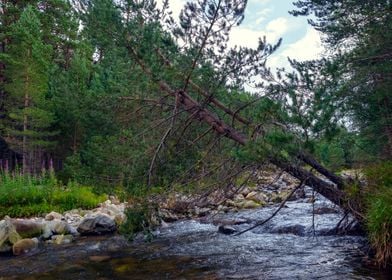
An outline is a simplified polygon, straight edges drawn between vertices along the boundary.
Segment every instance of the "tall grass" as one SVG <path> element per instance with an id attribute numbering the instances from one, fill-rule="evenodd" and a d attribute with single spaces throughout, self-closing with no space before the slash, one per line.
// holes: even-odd
<path id="1" fill-rule="evenodd" d="M 392 162 L 384 162 L 384 163 L 376 165 L 366 169 L 365 171 L 368 182 L 367 199 L 366 224 L 369 238 L 376 251 L 376 259 L 379 264 L 385 266 L 392 264 Z"/>
<path id="2" fill-rule="evenodd" d="M 22 174 L 17 171 L 13 172 L 0 172 L 0 219 L 6 215 L 13 217 L 26 217 L 36 215 L 41 215 L 53 211 L 61 212 L 77 208 L 89 209 L 93 208 L 106 199 L 106 195 L 98 195 L 94 193 L 92 187 L 82 186 L 72 182 L 65 186 L 55 178 L 54 172 L 44 172 L 38 176 L 34 176 L 29 174 Z"/>

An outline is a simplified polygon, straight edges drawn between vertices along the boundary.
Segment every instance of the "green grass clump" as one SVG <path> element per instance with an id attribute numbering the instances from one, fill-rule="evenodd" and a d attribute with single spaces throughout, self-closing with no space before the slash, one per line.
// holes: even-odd
<path id="1" fill-rule="evenodd" d="M 94 193 L 92 187 L 80 186 L 75 183 L 69 183 L 66 187 L 57 181 L 53 173 L 43 174 L 39 176 L 35 176 L 18 174 L 2 173 L 0 176 L 0 219 L 6 215 L 13 217 L 26 217 L 45 214 L 51 211 L 63 212 L 69 210 L 77 208 L 90 209 L 95 207 L 101 202 L 107 199 L 107 195 L 98 195 Z"/>
<path id="2" fill-rule="evenodd" d="M 119 231 L 122 235 L 126 236 L 129 240 L 133 240 L 137 233 L 142 232 L 146 241 L 149 241 L 153 238 L 152 233 L 153 227 L 157 225 L 155 219 L 156 213 L 156 209 L 146 204 L 139 204 L 141 205 L 136 204 L 131 208 L 127 208 L 125 212 L 127 218 L 125 222 L 120 225 Z"/>
<path id="3" fill-rule="evenodd" d="M 376 253 L 376 260 L 381 265 L 386 266 L 392 262 L 392 162 L 387 162 L 373 166 L 365 170 L 368 183 L 368 190 L 366 218 L 366 224 L 369 238 Z"/>

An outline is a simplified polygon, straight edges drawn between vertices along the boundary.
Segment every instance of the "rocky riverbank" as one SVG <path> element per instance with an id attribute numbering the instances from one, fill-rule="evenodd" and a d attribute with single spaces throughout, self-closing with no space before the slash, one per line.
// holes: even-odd
<path id="1" fill-rule="evenodd" d="M 14 219 L 7 216 L 0 222 L 0 253 L 20 255 L 36 250 L 47 244 L 59 245 L 71 243 L 80 236 L 100 235 L 114 233 L 126 219 L 125 209 L 133 206 L 131 202 L 121 202 L 115 197 L 111 196 L 109 200 L 102 203 L 96 208 L 92 210 L 86 210 L 76 209 L 62 213 L 51 212 L 44 217 L 40 217 L 25 219 Z M 158 210 L 154 214 L 154 226 L 183 219 L 203 219 L 203 217 L 209 217 L 211 223 L 217 225 L 221 233 L 231 233 L 230 225 L 236 224 L 247 223 L 247 221 L 229 221 L 212 218 L 222 213 L 237 212 L 242 209 L 254 209 L 269 206 L 283 201 L 298 183 L 297 181 L 285 173 L 279 175 L 261 172 L 259 176 L 259 182 L 253 186 L 232 186 L 226 189 L 211 190 L 201 195 L 187 195 L 179 193 L 172 194 L 167 197 L 162 196 L 158 200 Z M 298 189 L 289 200 L 303 199 L 309 203 L 315 200 L 302 189 Z M 335 213 L 339 210 L 330 208 L 326 209 L 315 209 L 316 215 L 328 212 Z"/>

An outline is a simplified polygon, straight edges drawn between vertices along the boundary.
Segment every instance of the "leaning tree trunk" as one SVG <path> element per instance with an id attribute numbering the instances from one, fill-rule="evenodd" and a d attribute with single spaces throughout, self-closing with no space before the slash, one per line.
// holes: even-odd
<path id="1" fill-rule="evenodd" d="M 309 155 L 299 154 L 298 157 L 305 163 L 311 166 L 320 173 L 329 179 L 331 182 L 321 179 L 312 173 L 299 166 L 275 157 L 269 158 L 270 162 L 298 179 L 302 181 L 306 180 L 306 184 L 325 197 L 346 211 L 353 214 L 360 222 L 363 218 L 360 209 L 355 203 L 352 206 L 348 197 L 342 190 L 344 186 L 344 181 L 339 177 L 328 170 Z M 204 122 L 210 126 L 218 133 L 226 137 L 231 139 L 241 145 L 246 145 L 250 140 L 240 132 L 225 123 L 214 114 L 201 105 L 186 92 L 182 90 L 174 90 L 169 84 L 161 80 L 156 81 L 161 90 L 176 98 L 177 102 L 190 114 L 195 118 Z M 137 62 L 145 73 L 153 79 L 152 71 L 148 67 L 138 56 L 135 50 L 131 47 L 128 47 Z M 227 114 L 231 110 L 224 110 Z"/>

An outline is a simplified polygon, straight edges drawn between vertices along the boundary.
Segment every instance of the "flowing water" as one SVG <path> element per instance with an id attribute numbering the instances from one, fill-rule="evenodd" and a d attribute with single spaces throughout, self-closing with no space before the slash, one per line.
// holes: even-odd
<path id="1" fill-rule="evenodd" d="M 366 245 L 366 240 L 359 236 L 325 235 L 327 231 L 334 228 L 341 218 L 341 213 L 334 213 L 312 216 L 312 204 L 303 201 L 287 202 L 287 208 L 283 208 L 271 221 L 262 226 L 238 236 L 220 234 L 211 220 L 240 220 L 249 222 L 233 226 L 237 230 L 245 229 L 257 220 L 261 220 L 269 216 L 277 207 L 271 207 L 227 213 L 201 220 L 189 220 L 172 223 L 156 232 L 153 241 L 148 243 L 138 240 L 131 243 L 126 242 L 121 236 L 80 238 L 75 244 L 56 246 L 45 246 L 33 254 L 19 257 L 0 257 L 0 279 L 73 279 L 247 279 L 388 279 L 387 274 L 363 267 L 361 263 Z M 334 207 L 324 199 L 319 197 L 315 207 Z"/>

